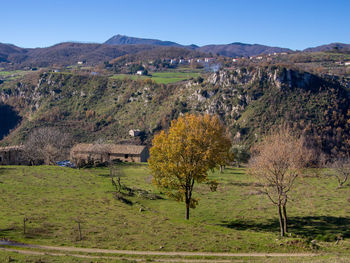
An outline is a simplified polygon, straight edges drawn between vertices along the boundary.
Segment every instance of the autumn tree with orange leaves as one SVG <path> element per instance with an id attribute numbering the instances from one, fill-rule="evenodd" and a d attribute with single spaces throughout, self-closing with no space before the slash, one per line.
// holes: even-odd
<path id="1" fill-rule="evenodd" d="M 217 182 L 208 180 L 208 171 L 217 167 L 228 161 L 230 157 L 229 151 L 231 147 L 231 142 L 225 135 L 225 130 L 217 116 L 188 114 L 171 122 L 171 128 L 167 131 L 162 131 L 153 138 L 153 146 L 150 150 L 149 166 L 153 175 L 153 180 L 156 185 L 165 191 L 169 196 L 174 197 L 177 201 L 181 201 L 185 202 L 186 208 L 186 219 L 189 219 L 190 208 L 195 208 L 198 203 L 197 199 L 193 197 L 193 190 L 195 182 L 200 183 L 209 183 L 211 190 L 216 190 Z"/>

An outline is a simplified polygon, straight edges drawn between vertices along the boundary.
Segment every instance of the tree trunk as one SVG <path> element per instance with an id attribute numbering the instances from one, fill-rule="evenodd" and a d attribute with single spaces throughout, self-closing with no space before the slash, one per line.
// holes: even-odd
<path id="1" fill-rule="evenodd" d="M 117 178 L 118 186 L 118 191 L 120 194 L 121 190 L 121 181 L 120 177 Z"/>
<path id="2" fill-rule="evenodd" d="M 189 220 L 190 209 L 190 205 L 189 201 L 186 201 L 186 220 Z"/>
<path id="3" fill-rule="evenodd" d="M 284 233 L 285 233 L 289 232 L 287 230 L 287 221 L 288 221 L 286 209 L 286 204 L 284 204 L 283 207 L 283 212 L 284 226 Z"/>
<path id="4" fill-rule="evenodd" d="M 279 218 L 280 226 L 281 235 L 283 238 L 284 234 L 284 229 L 282 216 L 281 205 L 278 205 Z"/>
<path id="5" fill-rule="evenodd" d="M 25 236 L 26 232 L 26 223 L 28 220 L 28 218 L 24 218 L 23 221 L 23 233 Z"/>
<path id="6" fill-rule="evenodd" d="M 81 231 L 80 222 L 78 222 L 78 226 L 79 236 L 79 241 L 83 240 L 82 239 L 82 236 Z"/>

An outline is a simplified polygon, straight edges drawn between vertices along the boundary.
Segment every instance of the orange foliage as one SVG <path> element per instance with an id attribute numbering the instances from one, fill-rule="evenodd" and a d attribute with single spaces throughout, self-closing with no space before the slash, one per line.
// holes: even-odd
<path id="1" fill-rule="evenodd" d="M 228 161 L 229 153 L 231 146 L 231 142 L 225 135 L 225 129 L 216 116 L 189 114 L 172 121 L 171 126 L 168 132 L 163 131 L 154 137 L 153 146 L 150 151 L 151 155 L 149 161 L 149 166 L 154 177 L 154 183 L 167 192 L 169 196 L 175 197 L 179 201 L 184 201 L 186 204 L 186 219 L 189 219 L 189 207 L 194 208 L 198 202 L 192 195 L 194 183 L 208 182 L 215 188 L 216 182 L 209 182 L 207 173 L 210 170 Z"/>

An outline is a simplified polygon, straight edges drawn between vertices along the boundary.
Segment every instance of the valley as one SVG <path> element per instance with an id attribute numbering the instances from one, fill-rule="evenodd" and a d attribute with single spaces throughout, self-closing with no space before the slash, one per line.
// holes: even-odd
<path id="1" fill-rule="evenodd" d="M 148 261 L 169 262 L 345 262 L 349 256 L 348 176 L 341 186 L 335 160 L 342 161 L 345 176 L 350 144 L 350 53 L 348 44 L 334 43 L 300 51 L 257 44 L 232 43 L 225 45 L 182 45 L 175 42 L 116 35 L 104 43 L 81 43 L 67 42 L 43 48 L 21 48 L 8 44 L 0 44 L 0 144 L 1 148 L 0 187 L 3 208 L 0 212 L 1 261 L 38 262 L 92 262 L 143 262 Z M 158 170 L 149 163 L 134 163 L 136 154 L 132 148 L 144 146 L 146 159 L 155 154 L 155 138 L 170 131 L 178 119 L 216 116 L 215 125 L 223 130 L 214 136 L 198 136 L 194 125 L 177 132 L 179 137 L 189 131 L 190 143 L 182 137 L 179 153 L 169 147 L 157 161 L 168 161 L 180 155 L 180 160 L 158 166 L 177 168 L 187 161 L 185 154 L 189 152 L 190 160 L 213 158 L 203 174 L 208 178 L 191 179 L 194 191 L 186 205 L 192 216 L 184 220 L 185 210 L 183 189 L 173 189 L 176 179 L 181 180 L 193 167 L 187 164 L 164 188 L 156 179 Z M 296 144 L 281 154 L 284 176 L 294 175 L 288 193 L 288 230 L 280 235 L 282 218 L 277 219 L 277 207 L 265 190 L 272 186 L 253 174 L 253 165 L 262 143 L 277 131 L 286 131 L 301 140 L 303 148 L 296 156 L 306 160 L 304 164 L 285 154 L 296 148 Z M 226 153 L 219 152 L 200 158 L 190 151 L 211 141 L 215 147 L 219 136 L 225 138 Z M 199 131 L 214 134 L 209 125 L 201 123 Z M 285 145 L 278 143 L 270 157 L 275 157 Z M 11 157 L 17 159 L 20 165 L 9 165 Z M 42 151 L 45 157 L 37 157 L 34 150 Z M 70 150 L 74 147 L 79 148 L 75 157 Z M 285 192 L 280 200 L 287 201 Z M 260 166 L 270 162 L 269 157 Z M 159 145 L 168 145 L 164 140 Z M 173 192 L 167 192 L 169 185 Z"/>

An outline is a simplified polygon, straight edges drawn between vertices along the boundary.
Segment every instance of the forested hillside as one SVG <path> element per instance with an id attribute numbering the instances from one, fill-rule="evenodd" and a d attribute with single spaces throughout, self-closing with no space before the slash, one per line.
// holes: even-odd
<path id="1" fill-rule="evenodd" d="M 328 154 L 342 152 L 349 148 L 349 116 L 349 95 L 344 86 L 334 79 L 329 79 L 306 73 L 275 66 L 241 67 L 229 70 L 224 70 L 187 81 L 170 84 L 158 84 L 147 78 L 137 80 L 125 79 L 121 80 L 105 76 L 94 76 L 69 73 L 39 72 L 22 78 L 0 84 L 1 99 L 4 103 L 14 108 L 23 119 L 19 127 L 3 140 L 3 144 L 19 143 L 24 140 L 30 131 L 37 127 L 46 126 L 58 126 L 72 134 L 76 141 L 83 142 L 101 139 L 121 142 L 150 143 L 153 136 L 160 129 L 167 128 L 171 120 L 186 112 L 206 112 L 218 114 L 227 127 L 230 135 L 236 144 L 251 145 L 274 126 L 282 124 L 288 124 L 309 138 L 313 146 L 321 149 Z M 141 129 L 144 133 L 141 138 L 131 138 L 128 134 L 129 129 Z"/>

